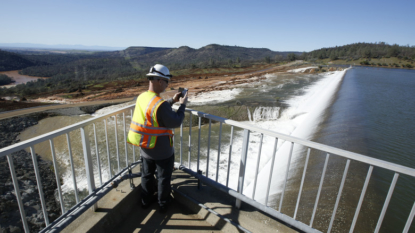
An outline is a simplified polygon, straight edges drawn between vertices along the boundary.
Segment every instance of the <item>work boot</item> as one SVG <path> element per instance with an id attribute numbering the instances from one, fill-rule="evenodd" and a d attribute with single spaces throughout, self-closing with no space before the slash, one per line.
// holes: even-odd
<path id="1" fill-rule="evenodd" d="M 165 202 L 161 206 L 159 201 L 159 212 L 163 214 L 167 212 L 168 207 L 171 203 L 173 200 L 173 199 L 170 195 Z"/>
<path id="2" fill-rule="evenodd" d="M 155 197 L 155 196 L 148 202 L 144 202 L 143 198 L 141 201 L 141 206 L 143 209 L 147 209 L 150 205 L 156 202 L 157 200 Z"/>
<path id="3" fill-rule="evenodd" d="M 159 206 L 159 211 L 161 214 L 165 214 L 166 213 L 168 208 L 167 205 L 162 205 L 164 206 Z"/>

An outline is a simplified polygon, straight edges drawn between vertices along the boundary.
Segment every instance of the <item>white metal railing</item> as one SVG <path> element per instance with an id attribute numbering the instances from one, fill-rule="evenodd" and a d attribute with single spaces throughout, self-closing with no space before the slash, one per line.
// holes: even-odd
<path id="1" fill-rule="evenodd" d="M 97 136 L 95 123 L 103 121 L 105 129 L 105 137 L 108 160 L 109 179 L 113 177 L 110 156 L 110 152 L 107 127 L 107 119 L 111 117 L 115 118 L 115 135 L 117 163 L 117 173 L 121 172 L 121 167 L 118 141 L 117 116 L 122 113 L 125 153 L 125 162 L 126 166 L 131 163 L 136 161 L 135 151 L 133 148 L 133 161 L 128 161 L 127 152 L 127 144 L 126 139 L 128 130 L 126 127 L 126 122 L 125 113 L 128 112 L 131 116 L 135 105 L 133 104 L 102 116 L 92 118 L 42 135 L 12 145 L 4 148 L 0 149 L 0 157 L 7 156 L 20 213 L 25 232 L 29 232 L 29 227 L 27 221 L 23 203 L 21 197 L 12 157 L 12 153 L 28 148 L 30 148 L 38 187 L 45 224 L 49 226 L 48 214 L 45 203 L 41 179 L 37 162 L 34 146 L 45 141 L 49 141 L 55 174 L 61 210 L 62 214 L 66 213 L 60 181 L 59 169 L 55 150 L 54 139 L 59 136 L 66 135 L 68 150 L 68 157 L 70 161 L 76 203 L 80 203 L 78 195 L 78 189 L 76 179 L 74 163 L 72 153 L 72 148 L 69 133 L 76 130 L 80 130 L 81 136 L 82 147 L 84 158 L 87 181 L 87 186 L 89 194 L 93 194 L 96 189 L 91 152 L 91 146 L 89 140 L 89 133 L 85 127 L 92 125 L 94 130 L 94 135 L 97 160 L 97 165 L 100 183 L 102 187 L 102 175 L 97 142 Z M 94 208 L 97 207 L 95 202 Z"/>
<path id="2" fill-rule="evenodd" d="M 415 178 L 415 169 L 403 166 L 355 153 L 264 129 L 251 125 L 208 114 L 190 109 L 185 109 L 189 114 L 188 160 L 187 167 L 184 166 L 183 155 L 183 124 L 180 128 L 180 161 L 180 168 L 200 179 L 205 183 L 216 187 L 237 198 L 236 206 L 240 207 L 242 202 L 247 203 L 305 232 L 320 232 L 313 225 L 330 156 L 335 155 L 347 159 L 328 230 L 329 233 L 332 228 L 343 189 L 351 160 L 357 161 L 368 164 L 369 168 L 349 231 L 353 233 L 374 166 L 395 172 L 391 184 L 374 232 L 378 232 L 380 228 L 393 193 L 399 174 L 404 174 Z M 128 156 L 126 139 L 128 130 L 127 126 L 126 113 L 131 116 L 135 105 L 133 104 L 99 117 L 95 117 L 31 139 L 0 149 L 0 157 L 7 156 L 23 225 L 25 231 L 29 232 L 28 226 L 13 163 L 12 153 L 29 147 L 33 160 L 33 166 L 35 171 L 44 219 L 46 226 L 50 226 L 34 148 L 35 145 L 45 141 L 49 141 L 54 167 L 62 213 L 65 217 L 68 214 L 63 203 L 62 190 L 60 189 L 59 172 L 56 159 L 54 139 L 61 135 L 66 135 L 68 150 L 68 158 L 71 164 L 71 169 L 77 205 L 85 202 L 78 197 L 71 143 L 69 132 L 80 130 L 87 180 L 87 185 L 90 196 L 94 194 L 103 187 L 108 185 L 108 180 L 103 182 L 97 142 L 97 138 L 105 137 L 108 164 L 109 178 L 116 176 L 125 171 L 121 164 L 121 157 L 119 149 L 117 122 L 114 127 L 117 164 L 117 175 L 113 175 L 110 155 L 109 140 L 107 126 L 107 119 L 111 117 L 118 119 L 118 115 L 122 114 L 125 154 L 125 163 L 127 167 L 129 163 L 137 161 L 134 148 L 133 151 L 133 160 L 129 161 Z M 303 223 L 296 220 L 311 150 L 321 151 L 326 153 L 325 161 L 313 210 L 310 223 Z M 280 211 L 284 199 L 294 144 L 308 148 L 293 217 L 287 216 Z M 274 210 L 268 206 L 268 201 L 276 153 L 279 139 L 291 143 L 281 196 L 279 202 L 279 210 Z M 265 205 L 255 200 L 255 192 L 258 179 L 259 162 L 261 158 L 261 150 L 264 136 L 274 138 L 270 175 L 267 180 L 260 180 L 267 185 Z M 235 140 L 234 133 L 234 126 L 243 130 L 242 146 L 239 169 L 239 175 L 236 189 L 229 188 L 230 165 L 232 158 L 232 146 Z M 223 124 L 231 126 L 228 159 L 225 184 L 219 184 L 218 179 L 220 165 L 221 145 Z M 212 121 L 218 122 L 219 126 L 216 172 L 214 180 L 209 178 L 209 167 L 212 125 Z M 206 168 L 200 166 L 201 156 L 201 134 L 202 118 L 209 119 L 209 124 L 206 155 Z M 94 131 L 95 153 L 97 157 L 96 167 L 101 188 L 96 188 L 92 161 L 91 148 L 86 127 L 92 124 Z M 198 132 L 197 153 L 192 154 L 196 158 L 196 172 L 191 170 L 192 152 L 192 116 L 198 117 Z M 253 182 L 253 192 L 251 197 L 243 195 L 246 169 L 255 169 L 255 176 Z M 249 154 L 250 145 L 249 140 L 251 132 L 260 133 L 260 140 L 258 154 Z M 408 232 L 415 214 L 415 204 L 407 219 L 404 232 Z M 105 135 L 97 135 L 95 124 L 102 121 L 104 122 Z M 247 160 L 248 156 L 257 156 L 257 162 L 254 167 L 247 167 Z M 94 206 L 96 207 L 96 198 Z"/>
<path id="3" fill-rule="evenodd" d="M 201 126 L 201 118 L 205 118 L 209 119 L 209 129 L 207 157 L 207 164 L 204 177 L 207 177 L 209 173 L 208 169 L 210 145 L 211 121 L 217 121 L 220 125 L 219 132 L 219 136 L 217 164 L 216 168 L 219 169 L 219 161 L 222 130 L 222 124 L 226 124 L 231 126 L 229 154 L 226 187 L 228 187 L 229 173 L 229 165 L 231 160 L 234 126 L 244 130 L 242 152 L 240 160 L 240 169 L 237 190 L 237 194 L 216 184 L 211 184 L 237 198 L 236 206 L 240 207 L 242 198 L 244 202 L 246 202 L 301 230 L 308 232 L 313 232 L 316 230 L 312 228 L 320 198 L 321 191 L 324 181 L 330 155 L 335 155 L 347 159 L 339 189 L 327 232 L 331 232 L 349 168 L 351 160 L 358 161 L 370 166 L 360 196 L 349 232 L 353 232 L 355 227 L 374 167 L 383 168 L 394 172 L 394 176 L 391 182 L 388 193 L 376 225 L 374 232 L 379 232 L 398 179 L 399 175 L 404 174 L 415 178 L 415 169 L 359 154 L 306 140 L 265 129 L 259 128 L 253 125 L 239 122 L 189 109 L 185 110 L 193 115 L 199 117 L 198 129 L 200 136 Z M 259 148 L 262 148 L 262 139 L 264 135 L 275 138 L 270 174 L 268 180 L 263 182 L 267 182 L 267 193 L 265 202 L 265 206 L 267 207 L 275 157 L 277 150 L 278 140 L 283 140 L 291 143 L 288 161 L 278 211 L 266 209 L 263 204 L 255 201 L 255 189 L 257 182 L 258 169 L 261 153 L 261 149 L 259 149 L 257 163 L 255 169 L 254 187 L 252 197 L 246 197 L 243 193 L 245 174 L 247 167 L 246 161 L 248 156 L 249 138 L 251 132 L 260 133 L 260 143 Z M 295 220 L 299 206 L 311 149 L 327 153 L 312 214 L 311 220 L 307 225 Z M 308 148 L 299 191 L 295 208 L 295 213 L 291 219 L 281 215 L 281 208 L 284 198 L 294 143 Z M 415 214 L 415 202 L 407 219 L 403 232 L 408 232 Z M 199 170 L 200 154 L 200 137 L 199 135 L 197 169 Z M 192 175 L 201 178 L 201 175 L 190 171 Z M 192 122 L 190 119 L 189 134 L 191 134 Z M 218 171 L 217 169 L 215 182 L 217 183 L 218 179 Z M 182 157 L 180 157 L 181 165 L 183 168 Z M 190 168 L 190 160 L 187 167 Z M 189 146 L 191 146 L 189 138 Z M 183 169 L 188 171 L 191 169 Z"/>

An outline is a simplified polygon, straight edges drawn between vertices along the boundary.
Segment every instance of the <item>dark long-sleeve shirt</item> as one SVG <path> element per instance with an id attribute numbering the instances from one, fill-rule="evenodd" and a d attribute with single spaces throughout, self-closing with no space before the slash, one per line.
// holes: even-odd
<path id="1" fill-rule="evenodd" d="M 160 105 L 157 111 L 157 120 L 160 127 L 173 128 L 181 127 L 180 126 L 184 118 L 184 113 L 186 105 L 181 104 L 176 113 L 171 107 L 173 103 L 173 99 L 168 99 Z M 152 149 L 141 148 L 141 156 L 142 156 L 148 159 L 159 160 L 166 159 L 174 154 L 174 147 L 170 146 L 170 141 L 169 136 L 158 136 L 155 147 Z"/>

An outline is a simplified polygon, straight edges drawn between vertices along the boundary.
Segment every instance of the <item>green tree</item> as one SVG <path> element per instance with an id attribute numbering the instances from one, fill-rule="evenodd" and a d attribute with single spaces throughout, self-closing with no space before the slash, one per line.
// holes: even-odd
<path id="1" fill-rule="evenodd" d="M 14 82 L 9 76 L 2 74 L 0 74 L 0 85 L 6 85 L 11 83 Z"/>
<path id="2" fill-rule="evenodd" d="M 265 63 L 269 63 L 267 64 L 271 63 L 271 59 L 270 56 L 268 56 L 264 57 L 264 59 Z"/>
<path id="3" fill-rule="evenodd" d="M 212 58 L 210 58 L 209 63 L 209 65 L 211 68 L 216 67 L 215 60 Z"/>
<path id="4" fill-rule="evenodd" d="M 371 48 L 365 48 L 363 51 L 363 56 L 367 58 L 370 58 L 372 54 L 371 50 L 369 49 Z"/>
<path id="5" fill-rule="evenodd" d="M 330 59 L 332 60 L 336 60 L 339 58 L 334 54 L 336 53 L 332 53 L 330 56 Z"/>
<path id="6" fill-rule="evenodd" d="M 288 60 L 291 61 L 295 61 L 296 59 L 296 55 L 293 53 L 291 53 L 287 55 Z"/>
<path id="7" fill-rule="evenodd" d="M 283 60 L 283 56 L 279 54 L 278 54 L 276 55 L 275 56 L 275 61 L 278 62 Z"/>

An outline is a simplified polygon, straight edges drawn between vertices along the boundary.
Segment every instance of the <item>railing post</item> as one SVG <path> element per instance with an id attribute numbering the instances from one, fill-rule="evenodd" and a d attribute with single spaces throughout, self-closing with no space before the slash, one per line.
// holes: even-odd
<path id="1" fill-rule="evenodd" d="M 183 143 L 183 124 L 181 124 L 180 129 L 180 165 L 184 164 L 183 163 L 182 159 L 183 155 L 182 145 Z"/>
<path id="2" fill-rule="evenodd" d="M 241 194 L 243 193 L 243 188 L 245 173 L 246 164 L 247 156 L 249 141 L 249 137 L 250 131 L 246 129 L 244 129 L 243 143 L 242 150 L 241 158 L 240 163 L 240 168 L 238 181 L 238 185 L 237 192 Z M 239 209 L 241 208 L 241 200 L 237 198 L 235 206 Z"/>
<path id="3" fill-rule="evenodd" d="M 201 117 L 199 117 L 198 126 L 198 149 L 197 164 L 197 170 L 199 173 L 200 157 L 200 147 L 201 131 Z"/>
<path id="4" fill-rule="evenodd" d="M 289 172 L 289 171 L 292 155 L 294 144 L 295 143 L 291 142 L 291 146 L 290 150 L 289 159 L 288 159 L 286 171 L 285 177 L 284 181 L 285 180 L 283 187 L 283 189 L 281 195 L 279 209 L 278 211 L 281 212 L 281 210 L 283 202 L 286 186 Z"/>
<path id="5" fill-rule="evenodd" d="M 66 213 L 63 197 L 61 187 L 59 172 L 58 167 L 58 163 L 56 157 L 55 149 L 54 146 L 53 139 L 49 139 L 51 151 L 54 168 L 57 187 L 60 203 L 62 214 Z"/>
<path id="6" fill-rule="evenodd" d="M 206 171 L 206 177 L 208 177 L 209 165 L 210 148 L 210 144 L 211 132 L 211 119 L 209 119 L 209 125 L 208 138 L 207 153 Z"/>
<path id="7" fill-rule="evenodd" d="M 50 225 L 49 224 L 49 220 L 48 215 L 46 208 L 46 205 L 44 197 L 43 189 L 41 181 L 40 172 L 38 166 L 37 158 L 35 153 L 34 146 L 31 146 L 30 149 L 32 157 L 33 164 L 35 172 L 36 179 L 37 181 L 37 185 L 41 203 L 43 213 L 46 226 Z"/>
<path id="8" fill-rule="evenodd" d="M 119 148 L 118 141 L 117 124 L 117 115 L 114 115 L 116 116 L 112 116 L 114 117 L 115 136 L 116 148 L 117 160 L 118 170 L 118 174 L 120 171 L 120 161 Z"/>
<path id="9" fill-rule="evenodd" d="M 407 233 L 409 230 L 411 226 L 411 224 L 413 220 L 415 213 L 415 202 L 414 204 L 411 211 L 407 221 L 404 228 L 403 233 Z"/>
<path id="10" fill-rule="evenodd" d="M 15 192 L 16 197 L 23 225 L 25 233 L 26 232 L 30 232 L 27 222 L 26 218 L 26 214 L 24 208 L 24 207 L 20 193 L 20 191 L 19 186 L 14 167 L 12 155 L 7 155 L 7 158 L 11 175 Z"/>
<path id="11" fill-rule="evenodd" d="M 216 175 L 216 180 L 214 181 L 218 182 L 219 171 L 220 157 L 221 149 L 220 151 L 221 147 L 221 142 L 222 126 L 222 122 L 220 122 L 219 138 L 218 141 L 218 153 L 217 158 Z"/>
<path id="12" fill-rule="evenodd" d="M 93 170 L 92 158 L 91 155 L 90 144 L 87 131 L 86 131 L 85 127 L 81 127 L 80 129 L 81 131 L 81 135 L 83 151 L 85 163 L 85 168 L 87 179 L 88 188 L 89 194 L 92 194 L 95 189 L 94 175 Z M 96 202 L 92 208 L 94 212 L 97 208 L 97 203 Z"/>
<path id="13" fill-rule="evenodd" d="M 110 157 L 109 143 L 107 129 L 107 121 L 108 120 L 104 119 L 105 139 L 106 137 L 106 146 L 108 159 L 108 163 L 109 179 L 113 178 L 112 177 L 112 172 L 111 168 L 112 169 Z"/>
<path id="14" fill-rule="evenodd" d="M 123 121 L 124 133 L 124 137 L 125 153 L 126 163 L 126 167 L 128 167 L 128 154 L 127 141 L 127 137 L 126 122 L 125 114 L 123 111 Z"/>
<path id="15" fill-rule="evenodd" d="M 255 200 L 255 196 L 257 180 L 259 167 L 261 156 L 262 147 L 263 139 L 263 135 L 261 132 L 260 139 L 259 148 L 258 152 L 256 168 L 255 173 L 254 184 L 253 188 L 252 199 Z"/>
<path id="16" fill-rule="evenodd" d="M 132 145 L 133 158 L 133 162 L 136 162 L 135 147 L 136 146 Z M 134 110 L 130 109 L 131 115 L 131 122 L 133 119 L 133 111 Z M 128 137 L 128 134 L 127 135 Z M 174 137 L 173 138 L 174 140 Z M 174 145 L 174 142 L 173 143 Z"/>
<path id="17" fill-rule="evenodd" d="M 226 186 L 227 187 L 228 187 L 229 179 L 230 172 L 231 160 L 232 149 L 233 141 L 233 131 L 234 127 L 232 125 L 231 130 L 230 143 L 229 148 L 228 165 L 227 173 Z"/>
<path id="18" fill-rule="evenodd" d="M 99 174 L 100 182 L 100 187 L 102 184 L 102 179 L 101 168 L 99 152 L 97 137 L 96 128 L 95 123 L 93 123 L 94 137 L 95 145 L 95 149 L 97 161 L 97 165 Z"/>
<path id="19" fill-rule="evenodd" d="M 66 135 L 68 147 L 69 156 L 71 165 L 72 177 L 73 182 L 74 186 L 74 190 L 76 202 L 78 205 L 79 201 L 78 192 L 76 181 L 76 175 L 74 165 L 72 153 L 72 149 L 71 146 L 69 133 L 66 134 Z"/>
<path id="20" fill-rule="evenodd" d="M 188 149 L 188 168 L 191 169 L 191 138 L 192 122 L 192 114 L 190 111 L 189 127 L 189 134 Z"/>

